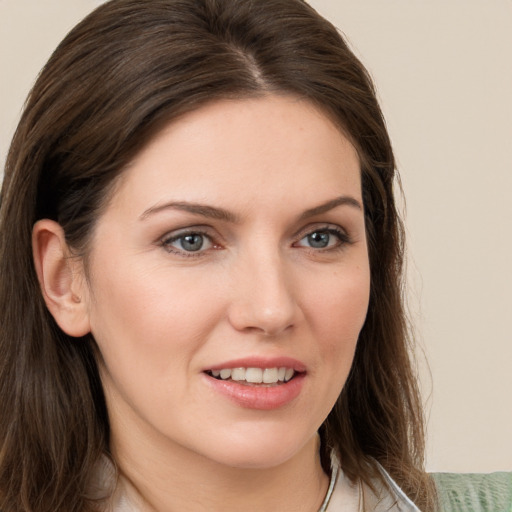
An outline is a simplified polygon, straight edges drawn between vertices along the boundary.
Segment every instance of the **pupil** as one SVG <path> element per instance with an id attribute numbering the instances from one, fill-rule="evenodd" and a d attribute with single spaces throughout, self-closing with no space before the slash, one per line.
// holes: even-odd
<path id="1" fill-rule="evenodd" d="M 329 234 L 324 232 L 316 232 L 309 235 L 308 236 L 308 240 L 311 246 L 315 248 L 324 248 L 328 246 L 329 240 Z"/>
<path id="2" fill-rule="evenodd" d="M 181 244 L 183 249 L 189 251 L 197 251 L 201 249 L 203 245 L 203 236 L 199 234 L 190 234 L 192 235 L 187 235 L 182 238 Z"/>

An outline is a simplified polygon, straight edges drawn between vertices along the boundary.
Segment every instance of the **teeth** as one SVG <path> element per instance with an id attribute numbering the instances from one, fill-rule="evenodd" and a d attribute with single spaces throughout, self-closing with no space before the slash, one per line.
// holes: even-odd
<path id="1" fill-rule="evenodd" d="M 262 383 L 263 381 L 263 370 L 259 368 L 248 368 L 245 372 L 245 379 L 247 382 L 254 383 Z"/>
<path id="2" fill-rule="evenodd" d="M 262 373 L 262 379 L 263 383 L 277 383 L 278 381 L 278 369 L 276 368 L 266 368 Z"/>
<path id="3" fill-rule="evenodd" d="M 284 381 L 286 382 L 290 380 L 293 376 L 294 374 L 294 370 L 290 368 L 288 368 L 285 373 L 285 377 Z"/>
<path id="4" fill-rule="evenodd" d="M 246 376 L 246 372 L 245 368 L 233 368 L 231 372 L 231 379 L 235 381 L 240 381 L 245 380 Z"/>
<path id="5" fill-rule="evenodd" d="M 264 369 L 251 367 L 247 368 L 238 367 L 231 369 L 211 370 L 211 376 L 225 380 L 231 379 L 238 382 L 243 381 L 253 384 L 276 384 L 279 382 L 288 382 L 295 375 L 295 371 L 291 368 L 282 367 L 278 368 L 266 368 Z"/>
<path id="6" fill-rule="evenodd" d="M 231 369 L 223 369 L 220 371 L 220 375 L 221 379 L 225 380 L 230 378 L 232 373 Z"/>

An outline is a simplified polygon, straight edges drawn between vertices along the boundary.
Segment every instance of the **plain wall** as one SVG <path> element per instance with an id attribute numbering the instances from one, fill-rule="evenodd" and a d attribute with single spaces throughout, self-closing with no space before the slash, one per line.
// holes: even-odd
<path id="1" fill-rule="evenodd" d="M 510 321 L 512 314 L 512 200 L 512 2 L 508 0 L 431 0 L 427 2 L 408 0 L 311 0 L 311 4 L 343 31 L 355 51 L 374 77 L 397 155 L 407 203 L 406 223 L 408 235 L 411 316 L 431 369 L 432 384 L 426 364 L 420 364 L 423 389 L 429 418 L 428 463 L 429 470 L 486 472 L 512 469 L 512 339 Z M 85 0 L 0 0 L 0 161 L 2 165 L 25 98 L 40 68 L 67 31 L 100 1 Z"/>

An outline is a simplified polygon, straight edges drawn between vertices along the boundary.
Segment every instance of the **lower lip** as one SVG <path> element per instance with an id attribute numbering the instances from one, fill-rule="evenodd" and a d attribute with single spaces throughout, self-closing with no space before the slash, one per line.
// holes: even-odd
<path id="1" fill-rule="evenodd" d="M 205 374 L 205 377 L 210 385 L 218 392 L 242 407 L 251 409 L 266 410 L 270 410 L 277 409 L 286 405 L 293 401 L 301 392 L 306 373 L 300 373 L 288 382 L 275 385 L 276 386 L 252 385 L 247 385 L 241 384 L 235 381 L 226 381 L 217 379 Z"/>

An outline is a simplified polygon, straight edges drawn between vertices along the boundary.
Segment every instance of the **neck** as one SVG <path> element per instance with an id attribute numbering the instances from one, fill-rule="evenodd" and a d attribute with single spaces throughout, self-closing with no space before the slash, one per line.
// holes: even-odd
<path id="1" fill-rule="evenodd" d="M 263 469 L 247 469 L 224 466 L 197 454 L 188 452 L 185 448 L 173 446 L 166 450 L 158 449 L 153 454 L 146 444 L 143 451 L 137 450 L 138 455 L 120 449 L 120 443 L 114 443 L 113 452 L 121 474 L 119 492 L 138 505 L 140 512 L 188 512 L 218 511 L 227 512 L 259 512 L 263 510 L 276 510 L 306 512 L 318 512 L 328 488 L 328 479 L 320 464 L 318 435 L 314 437 L 290 459 L 277 466 Z"/>

